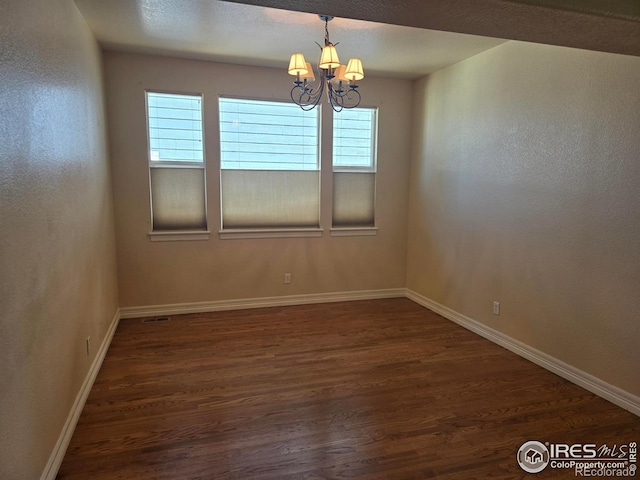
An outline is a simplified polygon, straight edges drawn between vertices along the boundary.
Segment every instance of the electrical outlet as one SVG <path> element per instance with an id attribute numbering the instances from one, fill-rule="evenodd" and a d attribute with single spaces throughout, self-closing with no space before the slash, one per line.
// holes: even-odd
<path id="1" fill-rule="evenodd" d="M 290 284 L 291 282 L 291 274 L 289 273 L 285 273 L 284 276 L 284 284 Z"/>
<path id="2" fill-rule="evenodd" d="M 496 301 L 493 301 L 493 314 L 495 315 L 499 315 L 500 313 L 500 302 Z"/>
<path id="3" fill-rule="evenodd" d="M 90 335 L 86 340 L 86 351 L 88 357 L 90 354 L 91 349 L 90 340 Z"/>

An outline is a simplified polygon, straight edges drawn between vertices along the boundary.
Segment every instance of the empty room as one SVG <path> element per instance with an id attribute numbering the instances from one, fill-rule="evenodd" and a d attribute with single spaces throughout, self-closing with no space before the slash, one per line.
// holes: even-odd
<path id="1" fill-rule="evenodd" d="M 411 0 L 362 2 L 265 0 L 3 0 L 0 5 L 0 474 L 2 480 L 196 479 L 420 479 L 636 477 L 640 421 L 640 7 L 636 0 Z"/>

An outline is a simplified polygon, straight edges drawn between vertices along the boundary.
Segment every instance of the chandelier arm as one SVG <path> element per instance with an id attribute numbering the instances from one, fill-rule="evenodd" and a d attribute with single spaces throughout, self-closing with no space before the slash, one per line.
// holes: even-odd
<path id="1" fill-rule="evenodd" d="M 307 91 L 296 86 L 295 85 L 291 91 L 291 100 L 303 109 L 310 105 L 317 105 L 319 97 L 318 95 L 313 96 Z"/>
<path id="2" fill-rule="evenodd" d="M 335 111 L 339 111 L 342 109 L 341 98 L 339 94 L 333 88 L 333 87 L 329 81 L 328 88 L 328 99 L 330 104 Z"/>
<path id="3" fill-rule="evenodd" d="M 361 97 L 360 92 L 356 89 L 355 88 L 347 91 L 347 95 L 346 93 L 347 98 L 350 98 L 350 93 L 354 93 L 357 97 L 357 101 L 355 101 L 355 104 L 351 106 L 347 106 L 346 108 L 353 108 L 357 107 L 360 103 L 361 101 Z"/>
<path id="4" fill-rule="evenodd" d="M 334 99 L 333 99 L 328 102 L 333 110 L 338 113 L 343 110 L 344 106 L 338 100 Z"/>
<path id="5" fill-rule="evenodd" d="M 323 94 L 325 81 L 325 77 L 321 75 L 319 84 L 312 87 L 306 85 L 294 85 L 290 94 L 292 101 L 306 111 L 312 110 L 314 108 L 319 104 Z"/>
<path id="6" fill-rule="evenodd" d="M 329 99 L 331 104 L 336 104 L 340 105 L 341 109 L 344 108 L 348 109 L 357 107 L 361 101 L 361 96 L 356 86 L 350 86 L 347 90 L 337 91 L 332 89 L 331 92 L 333 99 Z"/>

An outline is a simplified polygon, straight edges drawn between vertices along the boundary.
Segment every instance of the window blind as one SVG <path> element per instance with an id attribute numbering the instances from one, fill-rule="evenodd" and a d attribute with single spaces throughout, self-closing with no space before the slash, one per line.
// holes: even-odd
<path id="1" fill-rule="evenodd" d="M 207 229 L 205 169 L 203 139 L 202 112 L 202 96 L 193 95 L 146 92 L 149 148 L 149 172 L 152 227 L 153 232 L 187 230 L 201 231 Z"/>
<path id="2" fill-rule="evenodd" d="M 221 174 L 222 194 L 222 215 L 223 229 L 288 228 L 319 227 L 319 171 L 279 171 L 223 170 Z"/>
<path id="3" fill-rule="evenodd" d="M 156 168 L 150 168 L 153 231 L 190 230 L 207 230 L 205 202 L 205 190 L 204 169 L 198 168 Z"/>
<path id="4" fill-rule="evenodd" d="M 333 114 L 333 193 L 332 226 L 336 228 L 361 227 L 375 227 L 375 202 L 377 122 L 377 110 L 373 108 L 354 108 Z"/>
<path id="5" fill-rule="evenodd" d="M 373 172 L 334 172 L 333 177 L 333 206 L 332 225 L 337 228 L 346 227 L 373 227 L 375 223 L 375 214 L 374 210 L 375 198 L 375 182 L 376 174 Z"/>
<path id="6" fill-rule="evenodd" d="M 319 228 L 320 188 L 318 128 L 319 123 L 317 110 L 306 112 L 295 104 L 276 101 L 252 100 L 220 97 L 221 187 L 222 229 L 293 228 Z"/>

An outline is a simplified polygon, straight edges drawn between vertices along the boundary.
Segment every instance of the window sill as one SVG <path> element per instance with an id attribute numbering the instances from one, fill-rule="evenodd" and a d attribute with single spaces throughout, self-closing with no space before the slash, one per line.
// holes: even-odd
<path id="1" fill-rule="evenodd" d="M 373 236 L 377 235 L 378 227 L 348 227 L 344 228 L 331 228 L 331 236 Z"/>
<path id="2" fill-rule="evenodd" d="M 248 239 L 271 238 L 285 238 L 308 237 L 321 237 L 323 233 L 323 229 L 319 228 L 291 228 L 289 229 L 234 229 L 220 230 L 219 235 L 220 239 Z"/>
<path id="3" fill-rule="evenodd" d="M 148 234 L 150 241 L 154 242 L 177 241 L 197 241 L 208 240 L 210 236 L 210 231 L 160 231 L 156 232 L 150 232 Z"/>

